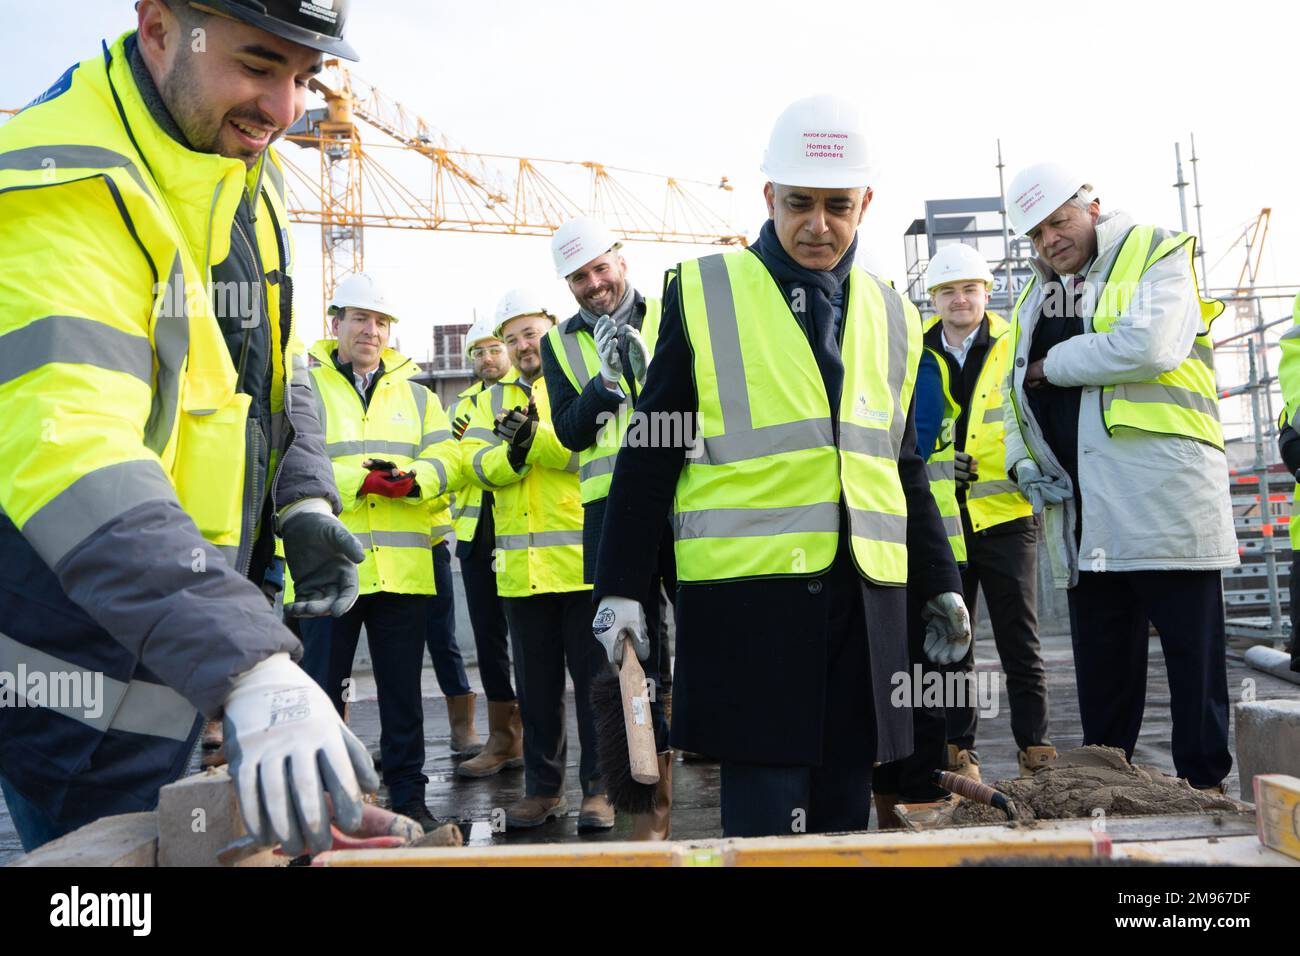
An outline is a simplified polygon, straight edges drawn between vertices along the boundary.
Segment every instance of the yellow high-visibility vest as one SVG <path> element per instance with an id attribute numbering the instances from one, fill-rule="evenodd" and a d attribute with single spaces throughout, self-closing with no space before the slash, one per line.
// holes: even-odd
<path id="1" fill-rule="evenodd" d="M 1293 302 L 1293 326 L 1281 336 L 1280 345 L 1281 355 L 1277 373 L 1285 405 L 1279 420 L 1279 429 L 1295 421 L 1300 409 L 1300 294 Z M 1297 483 L 1293 500 L 1293 506 L 1289 522 L 1289 539 L 1292 551 L 1300 551 L 1300 498 L 1300 483 Z"/>
<path id="2" fill-rule="evenodd" d="M 617 455 L 628 429 L 631 412 L 632 377 L 630 369 L 626 369 L 621 384 L 625 397 L 618 410 L 600 429 L 595 443 L 579 452 L 579 471 L 583 505 L 607 498 Z M 601 364 L 592 333 L 586 327 L 567 333 L 561 325 L 556 325 L 548 333 L 556 359 L 572 387 L 580 394 L 591 379 L 600 376 Z M 639 333 L 652 357 L 657 343 L 662 305 L 658 299 L 645 298 L 646 312 Z"/>
<path id="3" fill-rule="evenodd" d="M 474 538 L 482 511 L 483 499 L 483 489 L 469 480 L 465 472 L 467 463 L 462 460 L 462 469 L 452 485 L 451 516 L 456 542 L 471 542 Z M 457 404 L 449 417 L 453 422 L 467 416 L 472 419 L 477 396 L 490 387 L 481 382 L 476 382 L 459 394 Z M 517 371 L 512 368 L 500 381 L 509 382 L 517 378 Z M 495 437 L 489 433 L 488 437 L 494 441 Z"/>
<path id="4" fill-rule="evenodd" d="M 934 350 L 927 347 L 927 351 L 937 363 L 945 406 L 944 415 L 939 433 L 935 436 L 935 443 L 927 462 L 927 471 L 932 495 L 935 499 L 954 558 L 961 564 L 967 561 L 967 550 L 957 494 L 955 474 L 955 429 L 961 410 L 952 393 L 948 366 L 944 358 Z"/>
<path id="5" fill-rule="evenodd" d="M 583 513 L 578 474 L 578 455 L 561 445 L 551 424 L 550 405 L 544 378 L 540 377 L 530 386 L 521 379 L 497 383 L 477 395 L 473 417 L 461 441 L 464 474 L 471 482 L 493 493 L 493 513 L 496 537 L 494 559 L 498 596 L 514 598 L 591 589 L 583 579 Z M 497 416 L 513 407 L 527 407 L 530 397 L 535 401 L 540 420 L 522 470 L 517 473 L 508 460 L 508 446 L 492 431 Z"/>
<path id="6" fill-rule="evenodd" d="M 363 404 L 354 384 L 336 369 L 332 355 L 338 343 L 327 338 L 312 346 L 310 372 L 328 454 L 343 507 L 340 520 L 360 541 L 367 554 L 358 571 L 359 593 L 436 594 L 432 557 L 434 521 L 450 482 L 460 472 L 460 451 L 438 397 L 410 377 L 420 370 L 415 362 L 391 349 L 383 350 L 384 374 L 375 385 L 368 406 Z M 400 470 L 415 472 L 418 496 L 396 498 L 358 493 L 369 472 L 361 463 L 369 459 L 391 460 Z M 292 599 L 290 576 L 286 571 L 286 603 Z"/>
<path id="7" fill-rule="evenodd" d="M 807 337 L 779 285 L 753 252 L 743 251 L 683 262 L 676 271 L 698 398 L 698 454 L 687 458 L 677 485 L 673 518 L 679 578 L 684 581 L 712 581 L 751 577 L 816 574 L 830 566 L 838 549 L 841 497 L 847 509 L 852 554 L 860 574 L 879 584 L 902 585 L 907 581 L 907 504 L 897 467 L 922 347 L 920 318 L 914 307 L 885 283 L 856 267 L 850 272 L 844 309 L 841 352 L 845 371 L 837 436 L 823 381 Z"/>

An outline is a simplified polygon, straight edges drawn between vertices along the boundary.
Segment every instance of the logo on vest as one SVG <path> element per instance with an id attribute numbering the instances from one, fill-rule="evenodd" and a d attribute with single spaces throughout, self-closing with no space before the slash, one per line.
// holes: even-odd
<path id="1" fill-rule="evenodd" d="M 878 423 L 887 423 L 889 419 L 889 409 L 872 409 L 864 394 L 859 393 L 854 404 L 854 417 L 866 421 Z"/>

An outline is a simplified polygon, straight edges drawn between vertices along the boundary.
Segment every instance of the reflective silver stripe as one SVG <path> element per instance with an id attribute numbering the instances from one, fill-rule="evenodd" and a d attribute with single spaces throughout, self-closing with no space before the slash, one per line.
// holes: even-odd
<path id="1" fill-rule="evenodd" d="M 431 544 L 430 534 L 414 532 L 371 531 L 370 533 L 355 533 L 354 535 L 363 548 L 369 550 L 378 547 L 430 548 Z"/>
<path id="2" fill-rule="evenodd" d="M 62 363 L 87 365 L 131 375 L 151 387 L 153 382 L 153 349 L 148 337 L 128 333 L 96 321 L 79 317 L 57 315 L 40 318 L 0 337 L 0 386 L 50 363 Z"/>
<path id="3" fill-rule="evenodd" d="M 435 540 L 442 538 L 444 538 L 454 530 L 451 525 L 437 525 L 432 528 L 431 537 Z"/>
<path id="4" fill-rule="evenodd" d="M 77 169 L 95 169 L 124 168 L 144 192 L 153 197 L 135 164 L 125 155 L 97 146 L 67 144 L 25 147 L 0 154 L 0 170 L 41 171 L 62 166 Z"/>
<path id="5" fill-rule="evenodd" d="M 423 429 L 427 408 L 427 404 L 429 392 L 424 386 L 412 381 L 408 381 L 416 405 L 417 413 L 417 419 L 420 424 L 421 429 Z"/>
<path id="6" fill-rule="evenodd" d="M 852 422 L 840 422 L 840 446 L 842 450 L 868 456 L 886 458 L 892 460 L 896 458 L 893 447 L 892 434 L 890 430 L 879 428 L 871 428 Z"/>
<path id="7" fill-rule="evenodd" d="M 445 466 L 443 462 L 437 459 L 429 458 L 416 459 L 425 462 L 431 465 L 438 476 L 439 480 L 439 485 L 435 493 L 435 497 L 439 497 L 446 492 L 448 484 L 448 479 Z"/>
<path id="8" fill-rule="evenodd" d="M 182 263 L 179 253 L 174 257 L 164 304 L 159 312 L 154 333 L 154 349 L 157 359 L 157 378 L 150 414 L 144 430 L 144 444 L 157 454 L 161 455 L 168 442 L 175 423 L 179 401 L 181 369 L 186 360 L 189 347 L 189 324 L 186 305 L 187 292 Z"/>
<path id="9" fill-rule="evenodd" d="M 577 380 L 577 390 L 581 391 L 587 384 L 591 380 L 592 376 L 586 365 L 586 361 L 578 338 L 580 333 L 566 333 L 561 330 L 559 336 L 567 359 Z"/>
<path id="10" fill-rule="evenodd" d="M 928 477 L 931 482 L 940 481 L 951 481 L 955 480 L 955 461 L 951 459 L 944 461 L 930 461 L 926 466 L 927 473 Z"/>
<path id="11" fill-rule="evenodd" d="M 583 533 L 581 530 L 555 531 L 510 535 L 496 535 L 496 547 L 503 550 L 523 550 L 534 548 L 569 546 L 581 546 L 583 542 Z"/>
<path id="12" fill-rule="evenodd" d="M 676 513 L 673 518 L 676 537 L 680 540 L 707 538 L 761 537 L 791 533 L 837 533 L 839 528 L 839 505 L 833 501 L 807 505 L 761 509 L 728 508 Z"/>
<path id="13" fill-rule="evenodd" d="M 766 426 L 749 430 L 702 438 L 703 454 L 696 459 L 686 458 L 686 465 L 720 465 L 778 454 L 829 446 L 835 444 L 830 418 L 805 420 Z"/>
<path id="14" fill-rule="evenodd" d="M 373 439 L 362 441 L 346 441 L 326 443 L 326 452 L 329 457 L 334 458 L 360 454 L 395 454 L 415 458 L 419 453 L 420 447 L 412 443 Z"/>
<path id="15" fill-rule="evenodd" d="M 964 531 L 959 515 L 947 515 L 941 517 L 946 535 L 950 538 L 958 538 L 964 536 Z"/>
<path id="16" fill-rule="evenodd" d="M 971 485 L 967 495 L 968 499 L 977 499 L 996 495 L 1018 493 L 1020 488 L 1014 481 L 1006 480 L 989 481 L 977 482 Z"/>
<path id="17" fill-rule="evenodd" d="M 986 424 L 1002 422 L 1004 418 L 1004 407 L 1000 405 L 986 409 L 982 418 L 982 422 Z"/>
<path id="18" fill-rule="evenodd" d="M 452 440 L 453 436 L 452 432 L 448 429 L 444 429 L 426 433 L 422 436 L 421 445 L 423 447 L 445 441 Z"/>
<path id="19" fill-rule="evenodd" d="M 579 455 L 574 451 L 570 456 L 564 470 L 570 473 L 575 473 L 579 471 Z"/>
<path id="20" fill-rule="evenodd" d="M 466 439 L 472 439 L 485 441 L 491 444 L 499 444 L 502 439 L 489 429 L 478 427 L 466 429 L 462 436 L 462 441 Z"/>
<path id="21" fill-rule="evenodd" d="M 279 199 L 282 204 L 287 204 L 286 186 L 283 173 L 271 159 L 268 153 L 265 159 L 265 174 L 270 179 Z"/>
<path id="22" fill-rule="evenodd" d="M 1288 340 L 1300 338 L 1300 324 L 1294 324 L 1291 328 L 1281 335 L 1281 339 Z"/>
<path id="23" fill-rule="evenodd" d="M 456 518 L 478 518 L 481 514 L 481 506 L 476 505 L 466 506 L 457 513 Z"/>
<path id="24" fill-rule="evenodd" d="M 1212 369 L 1214 365 L 1214 355 L 1212 346 L 1208 346 L 1199 342 L 1194 341 L 1190 357 L 1197 359 Z"/>
<path id="25" fill-rule="evenodd" d="M 70 706 L 70 701 L 60 701 L 58 706 L 46 705 L 43 709 L 54 711 L 103 733 L 111 729 L 129 733 L 144 734 L 179 741 L 187 740 L 198 711 L 183 697 L 165 685 L 138 680 L 125 683 L 108 677 L 101 672 L 83 668 L 24 644 L 0 632 L 0 668 L 16 677 L 21 667 L 29 677 L 37 673 L 45 677 L 47 699 L 59 687 L 77 688 L 82 694 L 81 707 Z M 26 687 L 16 682 L 15 692 L 26 699 Z M 87 692 L 97 697 L 92 708 L 86 697 Z M 86 714 L 87 710 L 99 711 L 93 716 Z"/>
<path id="26" fill-rule="evenodd" d="M 897 515 L 880 512 L 849 508 L 851 531 L 855 536 L 867 538 L 871 540 L 906 545 L 907 515 Z"/>
<path id="27" fill-rule="evenodd" d="M 716 254 L 699 259 L 698 265 L 708 325 L 724 434 L 739 434 L 752 431 L 753 424 L 745 374 L 733 292 L 723 254 Z"/>
<path id="28" fill-rule="evenodd" d="M 472 460 L 472 466 L 475 473 L 484 484 L 491 488 L 498 488 L 500 486 L 491 481 L 486 475 L 483 468 L 482 460 L 485 455 L 492 450 L 492 447 L 486 447 L 479 450 L 474 456 Z"/>
<path id="29" fill-rule="evenodd" d="M 74 548 L 106 524 L 139 505 L 156 500 L 176 501 L 176 492 L 155 460 L 134 460 L 112 464 L 84 474 L 37 511 L 23 526 L 22 532 L 44 561 L 53 568 Z"/>
<path id="30" fill-rule="evenodd" d="M 1154 382 L 1133 383 L 1116 386 L 1114 392 L 1108 391 L 1104 393 L 1103 406 L 1108 410 L 1113 400 L 1118 399 L 1137 404 L 1171 404 L 1181 408 L 1201 413 L 1218 419 L 1218 409 L 1217 402 L 1186 388 Z"/>
<path id="31" fill-rule="evenodd" d="M 891 455 L 895 460 L 900 456 L 908 409 L 901 407 L 901 392 L 907 371 L 908 349 L 908 327 L 906 314 L 901 296 L 886 283 L 872 276 L 879 288 L 886 311 L 888 335 L 888 355 L 889 367 L 887 379 L 894 407 L 890 427 Z"/>
<path id="32" fill-rule="evenodd" d="M 580 467 L 580 480 L 584 482 L 592 478 L 613 473 L 616 461 L 616 455 L 607 455 L 589 461 Z"/>

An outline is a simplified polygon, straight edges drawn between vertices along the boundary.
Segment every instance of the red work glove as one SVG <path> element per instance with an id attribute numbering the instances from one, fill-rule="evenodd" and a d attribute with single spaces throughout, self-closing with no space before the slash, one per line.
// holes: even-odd
<path id="1" fill-rule="evenodd" d="M 406 497 L 414 489 L 415 477 L 414 473 L 406 472 L 398 472 L 395 476 L 382 471 L 371 471 L 367 475 L 358 492 L 358 496 L 374 494 L 392 498 L 399 498 Z"/>

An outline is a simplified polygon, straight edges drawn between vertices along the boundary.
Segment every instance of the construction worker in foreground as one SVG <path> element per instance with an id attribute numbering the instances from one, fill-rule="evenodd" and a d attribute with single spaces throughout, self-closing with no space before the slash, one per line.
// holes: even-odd
<path id="1" fill-rule="evenodd" d="M 321 339 L 310 350 L 309 361 L 315 399 L 342 506 L 341 520 L 363 546 L 366 557 L 359 570 L 360 598 L 342 617 L 306 619 L 299 623 L 304 647 L 303 667 L 325 689 L 342 715 L 360 631 L 365 626 L 378 696 L 381 768 L 393 810 L 412 819 L 429 831 L 437 826 L 425 803 L 425 753 L 421 677 L 430 596 L 436 593 L 430 538 L 434 511 L 460 467 L 460 450 L 437 396 L 410 378 L 420 367 L 388 346 L 397 311 L 370 274 L 350 275 L 340 283 L 329 307 L 334 338 Z"/>
<path id="2" fill-rule="evenodd" d="M 1084 743 L 1119 747 L 1131 760 L 1144 717 L 1149 626 L 1159 631 L 1170 689 L 1175 772 L 1199 789 L 1219 789 L 1230 768 L 1222 569 L 1238 564 L 1209 327 L 1223 305 L 1200 299 L 1192 258 L 1196 241 L 1191 235 L 1137 223 L 1123 211 L 1104 214 L 1089 182 L 1056 163 L 1041 163 L 1023 170 L 1012 180 L 1006 200 L 1011 227 L 1034 242 L 1033 274 L 1017 300 L 1010 323 L 1010 376 L 1004 416 L 1007 469 L 1037 513 L 1045 511 L 1044 532 L 1057 586 L 1068 586 L 1072 639 Z"/>
<path id="3" fill-rule="evenodd" d="M 974 627 L 979 591 L 983 591 L 1006 683 L 1021 775 L 1026 776 L 1048 764 L 1057 754 L 1048 737 L 1047 681 L 1037 634 L 1037 522 L 1030 505 L 1005 470 L 1003 395 L 1011 344 L 1007 320 L 985 308 L 994 278 L 984 257 L 973 247 L 956 242 L 939 248 L 928 267 L 925 282 L 936 314 L 927 325 L 923 340 L 936 375 L 918 380 L 917 425 L 919 439 L 933 431 L 929 424 L 943 417 L 950 401 L 956 408 L 947 450 L 952 462 L 957 520 L 962 539 L 964 596 Z M 975 744 L 978 717 L 973 693 L 974 657 L 973 651 L 948 670 L 969 676 L 964 700 L 944 702 L 948 728 L 947 769 L 979 779 L 979 760 Z"/>
<path id="4" fill-rule="evenodd" d="M 497 588 L 505 607 L 512 644 L 524 738 L 525 795 L 506 809 L 506 827 L 530 829 L 567 813 L 564 785 L 567 744 L 565 717 L 565 668 L 573 680 L 581 752 L 579 774 L 583 795 L 578 822 L 578 830 L 610 829 L 616 820 L 597 769 L 595 730 L 590 697 L 591 682 L 604 660 L 590 636 L 591 594 L 582 574 L 582 517 L 577 455 L 561 445 L 554 431 L 547 385 L 542 373 L 541 344 L 555 320 L 536 294 L 519 288 L 506 294 L 498 303 L 496 334 L 505 343 L 518 378 L 499 382 L 480 394 L 461 442 L 468 479 L 494 495 Z"/>
<path id="5" fill-rule="evenodd" d="M 660 303 L 637 292 L 627 278 L 627 264 L 613 235 L 596 219 L 577 218 L 562 225 L 552 237 L 551 248 L 558 277 L 564 279 L 578 305 L 578 313 L 550 330 L 542 346 L 542 361 L 556 434 L 562 445 L 578 453 L 584 519 L 584 581 L 592 582 L 608 491 L 617 454 L 626 437 L 633 410 L 642 389 L 658 335 Z M 670 826 L 672 760 L 665 712 L 667 689 L 671 680 L 660 595 L 664 580 L 675 591 L 671 529 L 665 521 L 657 546 L 661 561 L 641 602 L 647 611 L 646 631 L 651 645 L 644 670 L 651 692 L 651 711 L 659 768 L 655 811 L 635 814 L 632 839 L 668 839 Z"/>
<path id="6" fill-rule="evenodd" d="M 1278 376 L 1285 406 L 1279 424 L 1279 450 L 1289 472 L 1294 476 L 1300 473 L 1300 435 L 1293 426 L 1300 404 L 1300 294 L 1293 302 L 1293 327 L 1280 337 L 1281 358 L 1278 367 Z M 1290 547 L 1293 553 L 1290 577 L 1291 655 L 1290 670 L 1300 672 L 1300 628 L 1296 625 L 1300 616 L 1300 512 L 1293 504 L 1289 528 Z M 1294 501 L 1300 504 L 1300 479 L 1298 479 Z"/>
<path id="7" fill-rule="evenodd" d="M 452 513 L 463 584 L 476 647 L 479 674 L 487 701 L 489 736 L 484 749 L 473 758 L 457 764 L 454 772 L 461 777 L 480 778 L 523 766 L 522 733 L 518 702 L 512 681 L 507 621 L 494 570 L 495 528 L 493 517 L 494 496 L 466 479 L 467 465 L 462 457 L 462 468 L 455 487 Z M 478 396 L 499 381 L 512 381 L 517 375 L 509 361 L 505 345 L 496 334 L 493 320 L 485 319 L 474 324 L 464 342 L 476 382 L 460 394 L 452 416 L 452 431 L 458 441 L 463 440 Z"/>
<path id="8" fill-rule="evenodd" d="M 326 19 L 299 3 L 208 0 L 201 11 L 179 0 L 139 0 L 137 28 L 70 70 L 0 131 L 0 401 L 8 416 L 0 441 L 6 467 L 0 475 L 0 619 L 0 669 L 103 681 L 103 698 L 95 708 L 32 697 L 25 706 L 0 708 L 0 782 L 23 844 L 29 850 L 101 816 L 154 809 L 160 788 L 183 774 L 205 716 L 224 716 L 224 743 L 247 831 L 261 843 L 281 842 L 292 855 L 331 846 L 326 793 L 344 830 L 361 826 L 362 793 L 379 785 L 369 756 L 310 677 L 290 659 L 301 647 L 259 590 L 277 530 L 300 591 L 290 614 L 343 614 L 356 598 L 360 545 L 335 517 L 339 504 L 294 327 L 291 264 L 283 173 L 269 145 L 304 113 L 306 82 L 321 68 L 322 54 L 357 58 L 342 36 L 348 4 L 336 2 Z"/>
<path id="9" fill-rule="evenodd" d="M 722 827 L 727 837 L 861 830 L 870 824 L 872 762 L 897 760 L 912 752 L 912 713 L 891 703 L 892 675 L 908 672 L 908 593 L 924 604 L 932 658 L 951 663 L 965 654 L 971 636 L 958 573 L 915 444 L 911 398 L 921 347 L 921 322 L 915 308 L 883 281 L 854 266 L 856 230 L 872 199 L 865 127 L 853 105 L 835 96 L 815 96 L 792 103 L 776 121 L 763 165 L 769 219 L 749 249 L 680 263 L 666 282 L 659 342 L 636 411 L 690 419 L 697 448 L 626 446 L 617 455 L 597 565 L 597 638 L 617 651 L 626 634 L 648 654 L 642 602 L 658 559 L 649 546 L 672 511 L 678 578 L 672 745 L 720 758 Z"/>

